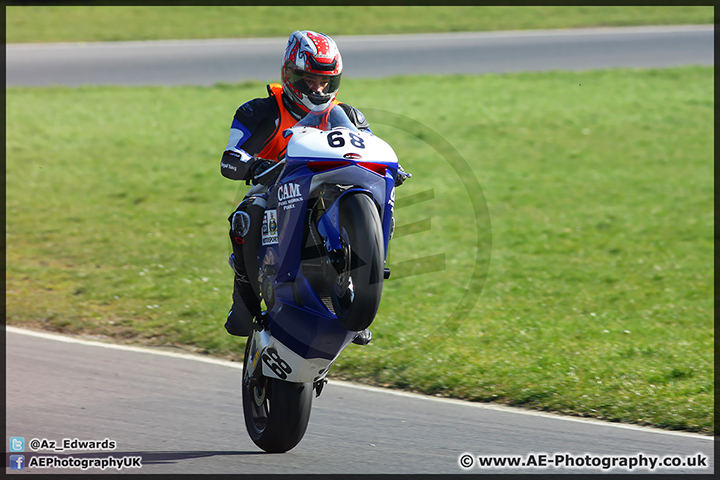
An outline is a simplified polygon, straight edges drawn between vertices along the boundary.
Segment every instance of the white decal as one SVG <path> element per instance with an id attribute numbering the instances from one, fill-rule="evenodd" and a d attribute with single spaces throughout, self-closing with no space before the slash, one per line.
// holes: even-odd
<path id="1" fill-rule="evenodd" d="M 281 201 L 292 198 L 301 197 L 300 185 L 293 183 L 287 183 L 279 186 L 278 191 L 278 200 Z"/>
<path id="2" fill-rule="evenodd" d="M 263 220 L 262 229 L 262 245 L 278 244 L 278 231 L 277 214 L 277 210 L 273 209 L 274 210 L 266 210 Z"/>
<path id="3" fill-rule="evenodd" d="M 328 370 L 334 361 L 322 358 L 304 358 L 274 338 L 271 338 L 265 351 L 267 357 L 263 356 L 262 369 L 263 374 L 271 378 L 279 378 L 287 381 L 299 383 L 306 383 L 313 382 L 325 377 Z"/>
<path id="4" fill-rule="evenodd" d="M 300 185 L 295 183 L 287 183 L 279 185 L 277 194 L 278 200 L 278 206 L 282 206 L 286 211 L 295 207 L 295 203 L 303 201 L 303 197 L 301 192 Z"/>

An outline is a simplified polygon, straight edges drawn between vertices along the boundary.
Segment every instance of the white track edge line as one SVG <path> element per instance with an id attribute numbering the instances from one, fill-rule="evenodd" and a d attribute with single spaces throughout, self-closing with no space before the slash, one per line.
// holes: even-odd
<path id="1" fill-rule="evenodd" d="M 330 380 L 329 383 L 340 386 L 373 392 L 439 402 L 511 413 L 556 419 L 575 422 L 654 433 L 701 439 L 714 440 L 714 436 L 698 434 L 688 432 L 670 431 L 656 428 L 610 422 L 595 419 L 581 418 L 500 405 L 476 402 L 472 402 L 456 399 L 432 396 L 378 387 L 369 386 L 346 381 Z M 5 325 L 6 332 L 64 342 L 140 353 L 144 353 L 196 361 L 238 369 L 242 369 L 241 363 L 189 353 L 179 353 L 145 347 L 130 346 L 80 338 L 61 334 L 45 332 Z"/>
<path id="2" fill-rule="evenodd" d="M 235 368 L 242 369 L 242 364 L 238 362 L 234 362 L 217 358 L 208 357 L 198 354 L 174 352 L 147 347 L 143 347 L 117 344 L 95 340 L 89 340 L 72 336 L 29 329 L 25 329 L 7 325 L 5 327 L 7 332 L 25 335 L 68 343 L 72 343 L 106 348 L 110 349 L 153 354 L 175 358 L 179 358 Z"/>

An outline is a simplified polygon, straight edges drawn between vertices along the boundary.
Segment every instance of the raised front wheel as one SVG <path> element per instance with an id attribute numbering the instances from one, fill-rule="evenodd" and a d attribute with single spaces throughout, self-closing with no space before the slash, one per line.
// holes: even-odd
<path id="1" fill-rule="evenodd" d="M 380 220 L 377 208 L 371 198 L 364 194 L 354 194 L 341 198 L 339 208 L 339 229 L 343 246 L 343 267 L 334 284 L 331 296 L 334 310 L 340 323 L 348 330 L 359 331 L 368 327 L 374 319 L 380 304 L 384 269 L 384 245 Z"/>

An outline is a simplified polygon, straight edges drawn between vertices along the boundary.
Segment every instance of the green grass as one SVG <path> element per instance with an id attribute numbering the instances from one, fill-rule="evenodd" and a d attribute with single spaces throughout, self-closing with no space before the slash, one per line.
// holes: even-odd
<path id="1" fill-rule="evenodd" d="M 252 37 L 278 36 L 285 37 L 296 29 L 310 29 L 333 35 L 350 35 L 527 29 L 680 24 L 712 24 L 715 20 L 713 6 L 469 6 L 323 6 L 319 15 L 317 6 L 100 6 L 8 6 L 6 10 L 6 39 L 7 43 L 30 42 L 60 42 Z"/>
<path id="2" fill-rule="evenodd" d="M 412 77 L 344 82 L 340 98 L 366 111 L 375 132 L 390 142 L 413 178 L 397 191 L 398 235 L 391 244 L 389 263 L 394 273 L 385 288 L 372 343 L 366 347 L 349 346 L 332 369 L 331 376 L 408 390 L 673 429 L 714 433 L 713 227 L 714 72 L 710 66 L 660 70 L 619 70 L 470 76 Z M 227 265 L 226 219 L 247 187 L 219 175 L 219 160 L 233 112 L 242 101 L 265 93 L 260 82 L 211 87 L 135 88 L 131 87 L 7 88 L 6 189 L 7 323 L 153 345 L 173 345 L 240 361 L 244 341 L 226 334 L 222 326 L 230 301 L 232 273 Z M 473 173 L 483 191 L 469 191 Z M 438 84 L 443 85 L 443 95 L 425 95 Z"/>

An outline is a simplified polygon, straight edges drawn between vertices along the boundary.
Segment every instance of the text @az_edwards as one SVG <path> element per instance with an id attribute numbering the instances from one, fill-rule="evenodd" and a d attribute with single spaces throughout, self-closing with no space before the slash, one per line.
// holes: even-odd
<path id="1" fill-rule="evenodd" d="M 102 440 L 82 440 L 75 438 L 65 438 L 59 442 L 55 440 L 34 438 L 28 442 L 29 449 L 33 451 L 52 451 L 61 452 L 70 450 L 77 451 L 111 451 L 116 449 L 117 445 L 117 441 L 106 438 Z"/>
<path id="2" fill-rule="evenodd" d="M 127 456 L 87 457 L 82 454 L 76 456 L 70 455 L 44 455 L 40 453 L 26 453 L 26 448 L 32 452 L 50 452 L 89 451 L 93 452 L 104 451 L 114 451 L 117 447 L 117 441 L 106 438 L 99 440 L 83 440 L 76 438 L 65 438 L 60 441 L 34 438 L 26 443 L 24 437 L 10 437 L 9 446 L 10 453 L 16 453 L 9 456 L 7 466 L 12 470 L 23 470 L 32 468 L 45 469 L 49 468 L 78 469 L 84 470 L 93 469 L 110 469 L 121 470 L 125 468 L 137 469 L 142 467 L 142 456 Z"/>

